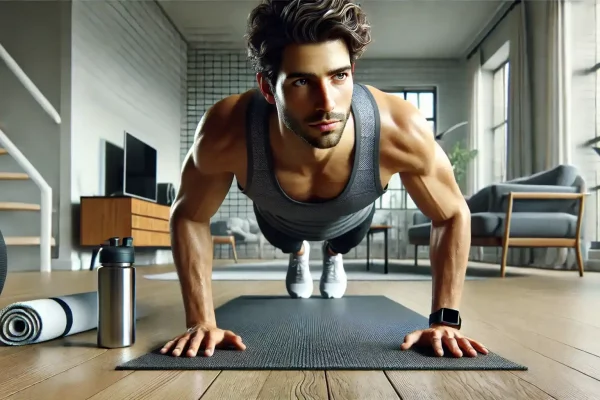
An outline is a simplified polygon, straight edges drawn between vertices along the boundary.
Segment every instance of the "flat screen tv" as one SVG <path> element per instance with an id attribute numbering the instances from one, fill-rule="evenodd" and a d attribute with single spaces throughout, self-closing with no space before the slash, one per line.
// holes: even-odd
<path id="1" fill-rule="evenodd" d="M 124 145 L 124 180 L 123 184 L 124 188 L 124 195 L 152 201 L 156 202 L 157 198 L 157 153 L 156 149 L 150 146 L 128 132 L 125 132 Z"/>
<path id="2" fill-rule="evenodd" d="M 124 149 L 108 141 L 104 141 L 104 191 L 106 196 L 122 195 L 123 191 L 124 165 Z"/>

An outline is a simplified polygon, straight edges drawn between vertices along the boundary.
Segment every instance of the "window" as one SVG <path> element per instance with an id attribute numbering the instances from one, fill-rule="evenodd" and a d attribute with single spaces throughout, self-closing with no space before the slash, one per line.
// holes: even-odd
<path id="1" fill-rule="evenodd" d="M 437 95 L 435 88 L 429 88 L 425 89 L 417 89 L 385 90 L 389 93 L 401 97 L 411 103 L 421 111 L 429 123 L 433 134 L 436 134 L 437 111 L 436 103 Z M 417 207 L 408 194 L 402 184 L 400 179 L 399 174 L 394 174 L 390 180 L 387 191 L 382 197 L 377 200 L 376 208 L 381 209 L 416 209 Z"/>
<path id="2" fill-rule="evenodd" d="M 508 103 L 509 63 L 506 62 L 493 72 L 493 86 L 492 91 L 493 95 L 492 128 L 492 142 L 493 144 L 491 153 L 492 159 L 492 176 L 493 182 L 502 182 L 506 180 L 507 174 L 507 149 L 508 127 L 507 119 L 508 113 Z"/>
<path id="3" fill-rule="evenodd" d="M 434 134 L 436 133 L 436 115 L 437 117 L 436 108 L 436 89 L 429 89 L 425 90 L 419 89 L 421 90 L 411 90 L 389 91 L 387 92 L 398 96 L 408 101 L 421 111 L 429 123 Z"/>

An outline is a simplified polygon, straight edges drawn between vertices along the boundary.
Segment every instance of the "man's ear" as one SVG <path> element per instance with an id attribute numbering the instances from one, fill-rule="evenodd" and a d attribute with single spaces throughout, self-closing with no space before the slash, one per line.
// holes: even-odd
<path id="1" fill-rule="evenodd" d="M 256 76 L 260 91 L 268 102 L 271 104 L 275 104 L 274 95 L 272 91 L 271 87 L 267 80 L 262 73 L 257 73 Z"/>
<path id="2" fill-rule="evenodd" d="M 354 76 L 355 67 L 355 63 L 352 63 L 351 66 L 351 71 Z"/>

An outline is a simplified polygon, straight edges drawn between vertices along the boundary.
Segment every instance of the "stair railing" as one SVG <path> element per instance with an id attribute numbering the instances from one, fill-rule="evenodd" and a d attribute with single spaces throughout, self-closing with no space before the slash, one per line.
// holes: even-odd
<path id="1" fill-rule="evenodd" d="M 40 190 L 41 194 L 40 214 L 41 218 L 40 247 L 40 272 L 51 272 L 52 220 L 52 189 L 37 170 L 16 146 L 12 143 L 4 132 L 0 128 L 0 144 L 8 153 L 24 170 L 31 178 Z M 52 105 L 0 43 L 0 57 L 34 98 L 46 112 L 57 124 L 61 124 L 61 119 L 59 114 Z"/>

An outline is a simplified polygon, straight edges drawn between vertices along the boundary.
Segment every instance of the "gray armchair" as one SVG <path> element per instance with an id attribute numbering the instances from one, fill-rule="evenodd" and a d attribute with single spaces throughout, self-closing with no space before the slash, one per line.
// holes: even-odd
<path id="1" fill-rule="evenodd" d="M 552 247 L 575 248 L 580 276 L 583 276 L 583 263 L 581 237 L 583 218 L 585 192 L 585 183 L 575 167 L 570 165 L 560 165 L 552 169 L 503 183 L 493 184 L 484 188 L 466 200 L 471 213 L 471 244 L 475 246 L 493 246 L 502 247 L 501 276 L 505 276 L 508 247 Z M 415 264 L 417 264 L 417 251 L 419 245 L 430 245 L 431 221 L 419 211 L 413 217 L 413 224 L 408 230 L 409 243 L 415 246 Z"/>

